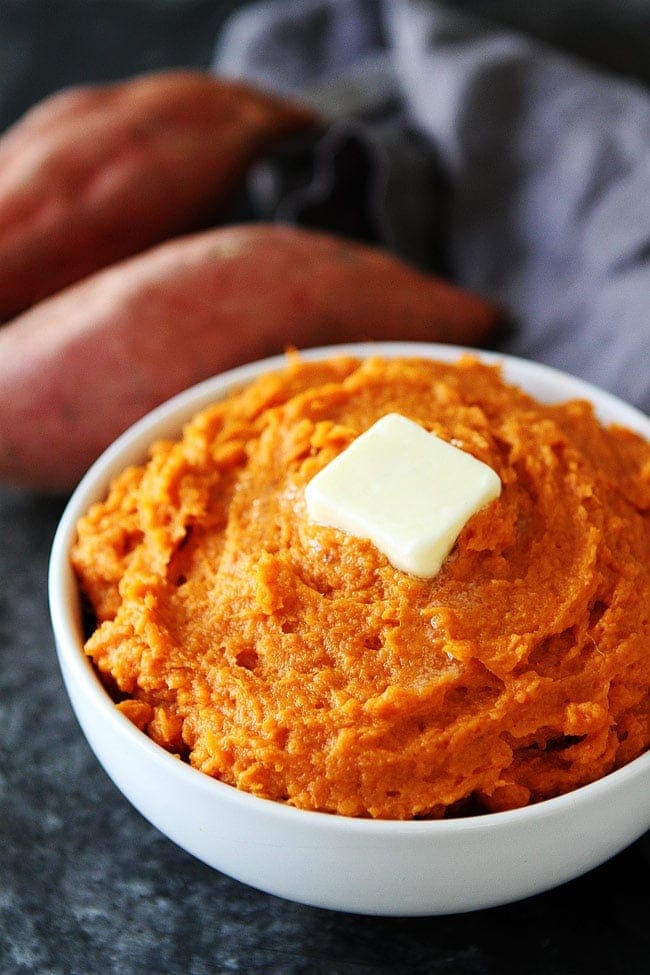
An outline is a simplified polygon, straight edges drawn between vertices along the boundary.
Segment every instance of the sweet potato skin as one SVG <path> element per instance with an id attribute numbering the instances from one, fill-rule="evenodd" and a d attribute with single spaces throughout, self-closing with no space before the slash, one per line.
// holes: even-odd
<path id="1" fill-rule="evenodd" d="M 171 70 L 112 84 L 71 88 L 43 100 L 0 138 L 0 321 L 9 319 L 42 298 L 96 270 L 174 236 L 210 226 L 252 162 L 285 137 L 317 122 L 312 110 L 245 85 L 197 71 Z"/>
<path id="2" fill-rule="evenodd" d="M 369 339 L 381 340 L 402 339 L 479 344 L 498 323 L 499 313 L 489 302 L 412 268 L 385 251 L 323 233 L 273 224 L 245 224 L 198 233 L 165 243 L 94 274 L 37 305 L 0 330 L 0 480 L 48 491 L 68 491 L 103 449 L 130 424 L 170 396 L 192 384 L 238 364 L 295 347 Z"/>

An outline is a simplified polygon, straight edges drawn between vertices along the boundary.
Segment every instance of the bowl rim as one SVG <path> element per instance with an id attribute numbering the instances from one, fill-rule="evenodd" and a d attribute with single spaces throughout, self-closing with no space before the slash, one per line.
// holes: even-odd
<path id="1" fill-rule="evenodd" d="M 516 823 L 530 825 L 564 813 L 583 802 L 599 803 L 632 779 L 650 775 L 650 751 L 594 781 L 569 792 L 519 808 L 444 819 L 393 820 L 356 817 L 305 809 L 249 793 L 209 776 L 168 753 L 117 710 L 83 650 L 78 588 L 68 555 L 76 530 L 77 519 L 97 500 L 103 496 L 112 478 L 129 464 L 145 458 L 148 446 L 163 435 L 156 432 L 161 424 L 177 434 L 193 413 L 263 373 L 285 366 L 287 355 L 276 355 L 219 373 L 173 396 L 138 420 L 116 439 L 89 468 L 70 497 L 59 522 L 52 545 L 48 571 L 48 599 L 58 658 L 65 680 L 68 673 L 120 738 L 179 782 L 246 809 L 265 812 L 281 821 L 319 824 L 329 829 L 381 835 L 429 833 L 439 836 L 481 830 L 505 829 Z M 311 361 L 334 356 L 418 356 L 450 362 L 466 354 L 477 356 L 483 363 L 503 365 L 506 380 L 526 388 L 528 379 L 539 380 L 553 388 L 558 386 L 570 392 L 554 401 L 578 398 L 591 400 L 601 420 L 627 426 L 650 438 L 650 418 L 633 406 L 590 383 L 547 365 L 513 356 L 463 346 L 405 342 L 364 342 L 299 350 L 300 358 Z M 517 372 L 517 379 L 508 376 L 508 366 Z"/>

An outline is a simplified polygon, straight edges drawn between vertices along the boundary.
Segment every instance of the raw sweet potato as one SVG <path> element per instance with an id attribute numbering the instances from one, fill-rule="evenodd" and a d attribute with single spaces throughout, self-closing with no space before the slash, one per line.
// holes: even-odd
<path id="1" fill-rule="evenodd" d="M 361 339 L 402 339 L 444 341 L 469 344 L 480 342 L 499 320 L 494 306 L 437 278 L 420 273 L 384 251 L 322 233 L 275 225 L 249 224 L 203 232 L 166 243 L 95 274 L 42 302 L 0 330 L 0 479 L 43 489 L 70 489 L 88 465 L 117 434 L 150 409 L 182 388 L 239 363 L 281 351 L 288 345 L 302 347 Z"/>
<path id="2" fill-rule="evenodd" d="M 102 86 L 85 86 L 64 91 L 41 102 L 0 139 L 0 321 L 6 320 L 43 298 L 89 273 L 168 238 L 209 226 L 252 162 L 288 134 L 316 123 L 313 111 L 242 84 L 222 80 L 201 72 L 174 70 Z"/>

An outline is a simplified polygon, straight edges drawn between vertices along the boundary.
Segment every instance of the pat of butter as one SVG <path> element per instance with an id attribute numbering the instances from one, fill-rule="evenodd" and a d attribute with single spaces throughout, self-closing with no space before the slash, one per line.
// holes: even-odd
<path id="1" fill-rule="evenodd" d="M 308 517 L 313 522 L 338 529 L 358 537 L 370 539 L 395 568 L 418 577 L 429 578 L 437 574 L 465 524 L 472 516 L 500 494 L 501 480 L 493 469 L 466 452 L 440 439 L 409 419 L 397 414 L 387 414 L 357 438 L 309 482 L 304 492 Z"/>

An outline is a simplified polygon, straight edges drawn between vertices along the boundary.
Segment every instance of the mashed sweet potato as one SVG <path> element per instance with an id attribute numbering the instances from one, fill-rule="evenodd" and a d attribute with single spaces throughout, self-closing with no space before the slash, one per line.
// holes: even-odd
<path id="1" fill-rule="evenodd" d="M 466 357 L 451 365 L 416 359 L 358 361 L 347 356 L 312 364 L 293 356 L 282 373 L 267 375 L 195 417 L 178 442 L 156 444 L 146 465 L 127 470 L 115 481 L 108 497 L 82 518 L 72 560 L 96 624 L 85 646 L 120 709 L 155 741 L 202 771 L 246 791 L 304 808 L 348 815 L 403 819 L 506 809 L 560 794 L 595 779 L 641 754 L 650 745 L 650 444 L 629 431 L 601 427 L 584 401 L 546 407 L 503 381 L 498 370 Z M 306 519 L 303 490 L 310 478 L 371 424 L 388 412 L 401 413 L 494 467 L 504 484 L 501 496 L 469 520 L 438 576 L 425 581 L 399 572 L 367 541 L 313 524 Z"/>

